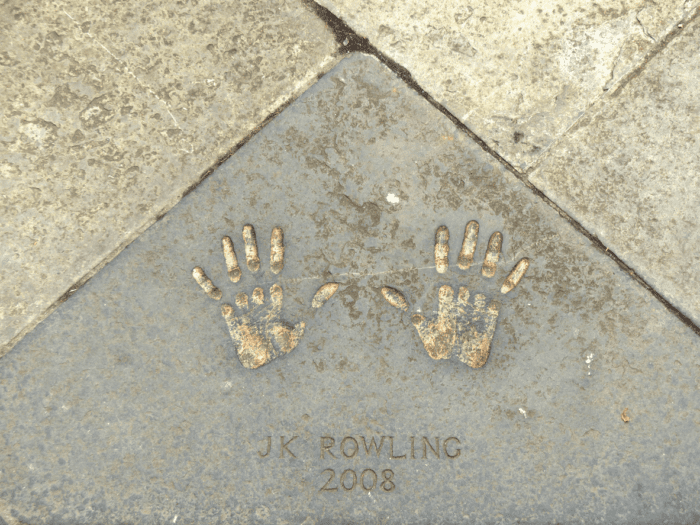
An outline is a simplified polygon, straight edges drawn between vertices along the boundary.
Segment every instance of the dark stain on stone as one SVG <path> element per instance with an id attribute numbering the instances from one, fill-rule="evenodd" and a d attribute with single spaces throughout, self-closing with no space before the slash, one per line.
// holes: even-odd
<path id="1" fill-rule="evenodd" d="M 360 289 L 356 282 L 345 287 L 342 291 L 339 299 L 343 306 L 349 310 L 349 315 L 351 319 L 356 320 L 360 318 L 364 313 L 356 309 L 355 305 L 359 299 Z"/>

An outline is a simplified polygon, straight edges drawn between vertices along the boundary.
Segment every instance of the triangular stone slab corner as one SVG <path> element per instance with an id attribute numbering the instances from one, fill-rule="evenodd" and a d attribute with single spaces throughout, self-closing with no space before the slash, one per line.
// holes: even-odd
<path id="1" fill-rule="evenodd" d="M 530 520 L 636 523 L 664 518 L 683 520 L 698 510 L 698 399 L 695 372 L 700 364 L 698 337 L 454 125 L 374 58 L 358 54 L 345 59 L 234 155 L 0 360 L 0 407 L 4 416 L 1 501 L 15 519 L 35 523 L 175 522 L 302 522 L 307 518 L 398 523 Z M 409 314 L 430 314 L 438 305 L 438 288 L 463 286 L 502 303 L 488 361 L 481 369 L 428 357 Z M 240 365 L 221 312 L 221 303 L 235 304 L 236 293 L 269 288 L 277 282 L 284 290 L 283 315 L 291 324 L 305 322 L 304 334 L 295 350 L 253 371 Z M 466 223 L 479 221 L 479 239 L 472 269 L 460 271 L 455 261 Z M 241 232 L 245 224 L 255 225 L 262 270 L 253 274 L 245 267 Z M 487 239 L 498 230 L 504 237 L 494 279 L 484 278 L 480 271 Z M 277 226 L 284 229 L 285 265 L 279 275 L 269 271 L 269 233 Z M 442 224 L 452 232 L 448 271 L 435 272 L 435 231 Z M 243 276 L 236 284 L 229 280 L 220 242 L 226 235 L 233 239 Z M 531 264 L 520 284 L 505 296 L 499 290 L 504 278 L 522 256 Z M 191 277 L 194 266 L 201 267 L 223 295 L 219 302 L 208 297 Z M 385 285 L 401 290 L 409 304 L 406 314 L 388 305 L 380 291 Z M 328 281 L 339 282 L 338 291 L 319 309 L 310 306 L 317 289 Z M 366 448 L 373 437 L 382 450 Z"/>

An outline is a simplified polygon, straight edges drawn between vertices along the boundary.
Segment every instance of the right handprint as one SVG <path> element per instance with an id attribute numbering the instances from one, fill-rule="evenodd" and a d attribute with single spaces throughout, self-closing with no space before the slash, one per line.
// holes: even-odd
<path id="1" fill-rule="evenodd" d="M 417 313 L 412 316 L 411 321 L 416 328 L 426 350 L 433 359 L 455 358 L 474 368 L 481 368 L 488 359 L 499 313 L 500 304 L 496 301 L 487 302 L 486 296 L 480 293 L 475 294 L 471 297 L 466 287 L 460 287 L 456 301 L 452 286 L 444 285 L 439 289 L 438 309 L 437 314 L 429 317 Z M 478 238 L 479 224 L 475 221 L 470 221 L 465 228 L 464 238 L 457 262 L 459 269 L 468 270 L 473 263 Z M 494 276 L 500 256 L 503 237 L 500 232 L 495 232 L 489 240 L 481 270 L 483 277 L 490 278 Z M 436 230 L 435 243 L 435 266 L 438 273 L 443 274 L 447 271 L 449 264 L 449 232 L 446 226 L 441 226 Z M 523 258 L 512 269 L 501 286 L 501 293 L 506 294 L 516 287 L 529 267 L 529 259 Z M 389 286 L 384 286 L 381 292 L 388 303 L 403 311 L 408 311 L 408 302 L 401 292 Z"/>

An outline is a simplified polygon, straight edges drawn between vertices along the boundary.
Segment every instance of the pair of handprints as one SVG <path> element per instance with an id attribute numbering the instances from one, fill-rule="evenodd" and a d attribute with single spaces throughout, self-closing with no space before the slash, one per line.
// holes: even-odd
<path id="1" fill-rule="evenodd" d="M 482 367 L 488 359 L 500 308 L 500 303 L 494 300 L 487 303 L 486 295 L 479 293 L 472 296 L 466 287 L 460 286 L 455 300 L 455 290 L 450 286 L 444 285 L 439 288 L 437 313 L 431 316 L 416 313 L 411 318 L 426 351 L 432 359 L 456 359 L 474 368 Z M 244 367 L 254 369 L 292 351 L 302 338 L 305 328 L 304 321 L 293 325 L 281 319 L 283 293 L 280 284 L 274 284 L 270 289 L 267 302 L 262 287 L 255 288 L 250 297 L 241 292 L 235 298 L 236 307 L 224 303 L 221 308 L 240 361 Z M 467 224 L 457 264 L 461 270 L 468 270 L 473 264 L 478 239 L 479 225 L 475 220 Z M 481 269 L 482 277 L 491 278 L 495 275 L 503 239 L 501 232 L 495 232 L 489 240 Z M 435 236 L 435 269 L 440 274 L 446 273 L 449 266 L 449 232 L 446 226 L 439 226 Z M 243 227 L 243 238 L 246 266 L 253 274 L 261 268 L 255 231 L 251 224 Z M 277 226 L 271 234 L 270 267 L 273 274 L 279 274 L 284 266 L 284 232 Z M 231 237 L 225 236 L 222 241 L 224 258 L 230 280 L 236 284 L 241 278 L 242 273 Z M 501 293 L 506 294 L 516 287 L 529 267 L 529 259 L 523 258 L 513 268 L 501 286 Z M 201 267 L 195 267 L 192 273 L 195 280 L 209 297 L 220 301 L 222 293 L 207 276 Z M 381 291 L 384 298 L 390 305 L 407 313 L 410 305 L 403 293 L 394 287 L 384 286 Z M 321 308 L 340 287 L 340 283 L 328 282 L 319 288 L 312 300 L 312 307 Z"/>

